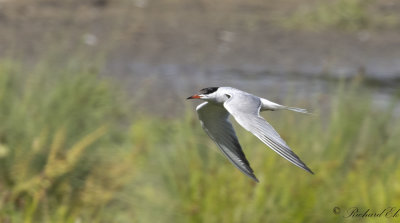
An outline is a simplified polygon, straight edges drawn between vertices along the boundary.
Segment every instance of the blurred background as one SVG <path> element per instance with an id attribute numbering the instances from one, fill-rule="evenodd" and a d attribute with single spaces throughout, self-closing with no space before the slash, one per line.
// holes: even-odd
<path id="1" fill-rule="evenodd" d="M 345 217 L 350 207 L 379 212 L 388 207 L 400 207 L 399 159 L 400 133 L 400 2 L 393 0 L 255 0 L 248 1 L 171 0 L 0 0 L 0 222 L 286 222 L 304 222 L 373 221 L 377 219 Z M 235 124 L 240 141 L 255 172 L 261 182 L 257 184 L 246 178 L 218 153 L 216 146 L 201 129 L 194 108 L 198 103 L 184 100 L 200 89 L 212 86 L 232 86 L 286 105 L 306 108 L 315 114 L 310 116 L 285 112 L 268 112 L 263 115 L 316 174 L 312 176 L 290 164 Z M 380 221 L 394 220 L 381 217 Z"/>

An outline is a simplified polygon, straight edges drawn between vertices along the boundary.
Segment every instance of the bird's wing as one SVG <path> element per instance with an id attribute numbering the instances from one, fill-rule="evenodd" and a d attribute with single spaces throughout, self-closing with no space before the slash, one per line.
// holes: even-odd
<path id="1" fill-rule="evenodd" d="M 252 95 L 244 94 L 236 94 L 224 103 L 224 106 L 229 113 L 233 116 L 238 123 L 248 131 L 249 131 L 281 156 L 297 166 L 311 173 L 313 173 L 300 159 L 289 147 L 276 131 L 264 118 L 260 116 L 260 111 L 261 103 L 260 98 Z"/>
<path id="2" fill-rule="evenodd" d="M 204 102 L 196 108 L 202 127 L 209 136 L 218 146 L 221 151 L 229 160 L 233 164 L 241 171 L 245 174 L 250 177 L 258 183 L 258 180 L 255 175 L 254 175 L 249 163 L 244 154 L 240 145 L 233 127 L 228 118 L 229 114 L 223 106 L 220 106 L 206 102 Z"/>

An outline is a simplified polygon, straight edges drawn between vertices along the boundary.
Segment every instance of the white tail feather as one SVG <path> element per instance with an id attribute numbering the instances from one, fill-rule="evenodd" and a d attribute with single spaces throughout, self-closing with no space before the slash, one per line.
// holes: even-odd
<path id="1" fill-rule="evenodd" d="M 261 104 L 262 102 L 261 111 L 270 110 L 274 111 L 276 110 L 280 110 L 284 109 L 293 111 L 306 114 L 312 114 L 305 109 L 293 107 L 284 106 L 270 101 L 266 99 L 262 98 L 261 99 Z"/>
<path id="2" fill-rule="evenodd" d="M 286 107 L 285 105 L 284 109 L 285 109 L 301 113 L 308 114 L 312 114 L 309 112 L 305 109 L 293 107 Z"/>

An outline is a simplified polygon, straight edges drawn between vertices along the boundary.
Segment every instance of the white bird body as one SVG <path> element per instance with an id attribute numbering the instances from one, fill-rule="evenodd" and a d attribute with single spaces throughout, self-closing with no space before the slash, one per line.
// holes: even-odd
<path id="1" fill-rule="evenodd" d="M 213 87 L 201 89 L 200 94 L 193 95 L 187 99 L 201 99 L 207 101 L 197 106 L 196 110 L 202 126 L 205 131 L 210 137 L 219 147 L 223 154 L 242 172 L 254 180 L 258 182 L 258 180 L 254 174 L 243 152 L 232 125 L 229 120 L 229 115 L 232 115 L 237 122 L 245 129 L 253 134 L 272 149 L 280 155 L 297 166 L 311 173 L 313 173 L 289 147 L 286 143 L 269 123 L 264 118 L 259 115 L 260 111 L 271 110 L 273 111 L 285 109 L 303 113 L 309 113 L 304 109 L 284 106 L 270 101 L 240 90 L 230 87 Z"/>

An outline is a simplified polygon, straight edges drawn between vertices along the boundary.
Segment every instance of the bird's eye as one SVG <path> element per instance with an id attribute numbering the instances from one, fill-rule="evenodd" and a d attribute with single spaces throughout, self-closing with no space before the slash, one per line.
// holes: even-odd
<path id="1" fill-rule="evenodd" d="M 231 96 L 232 95 L 226 94 L 224 95 L 229 99 Z"/>

